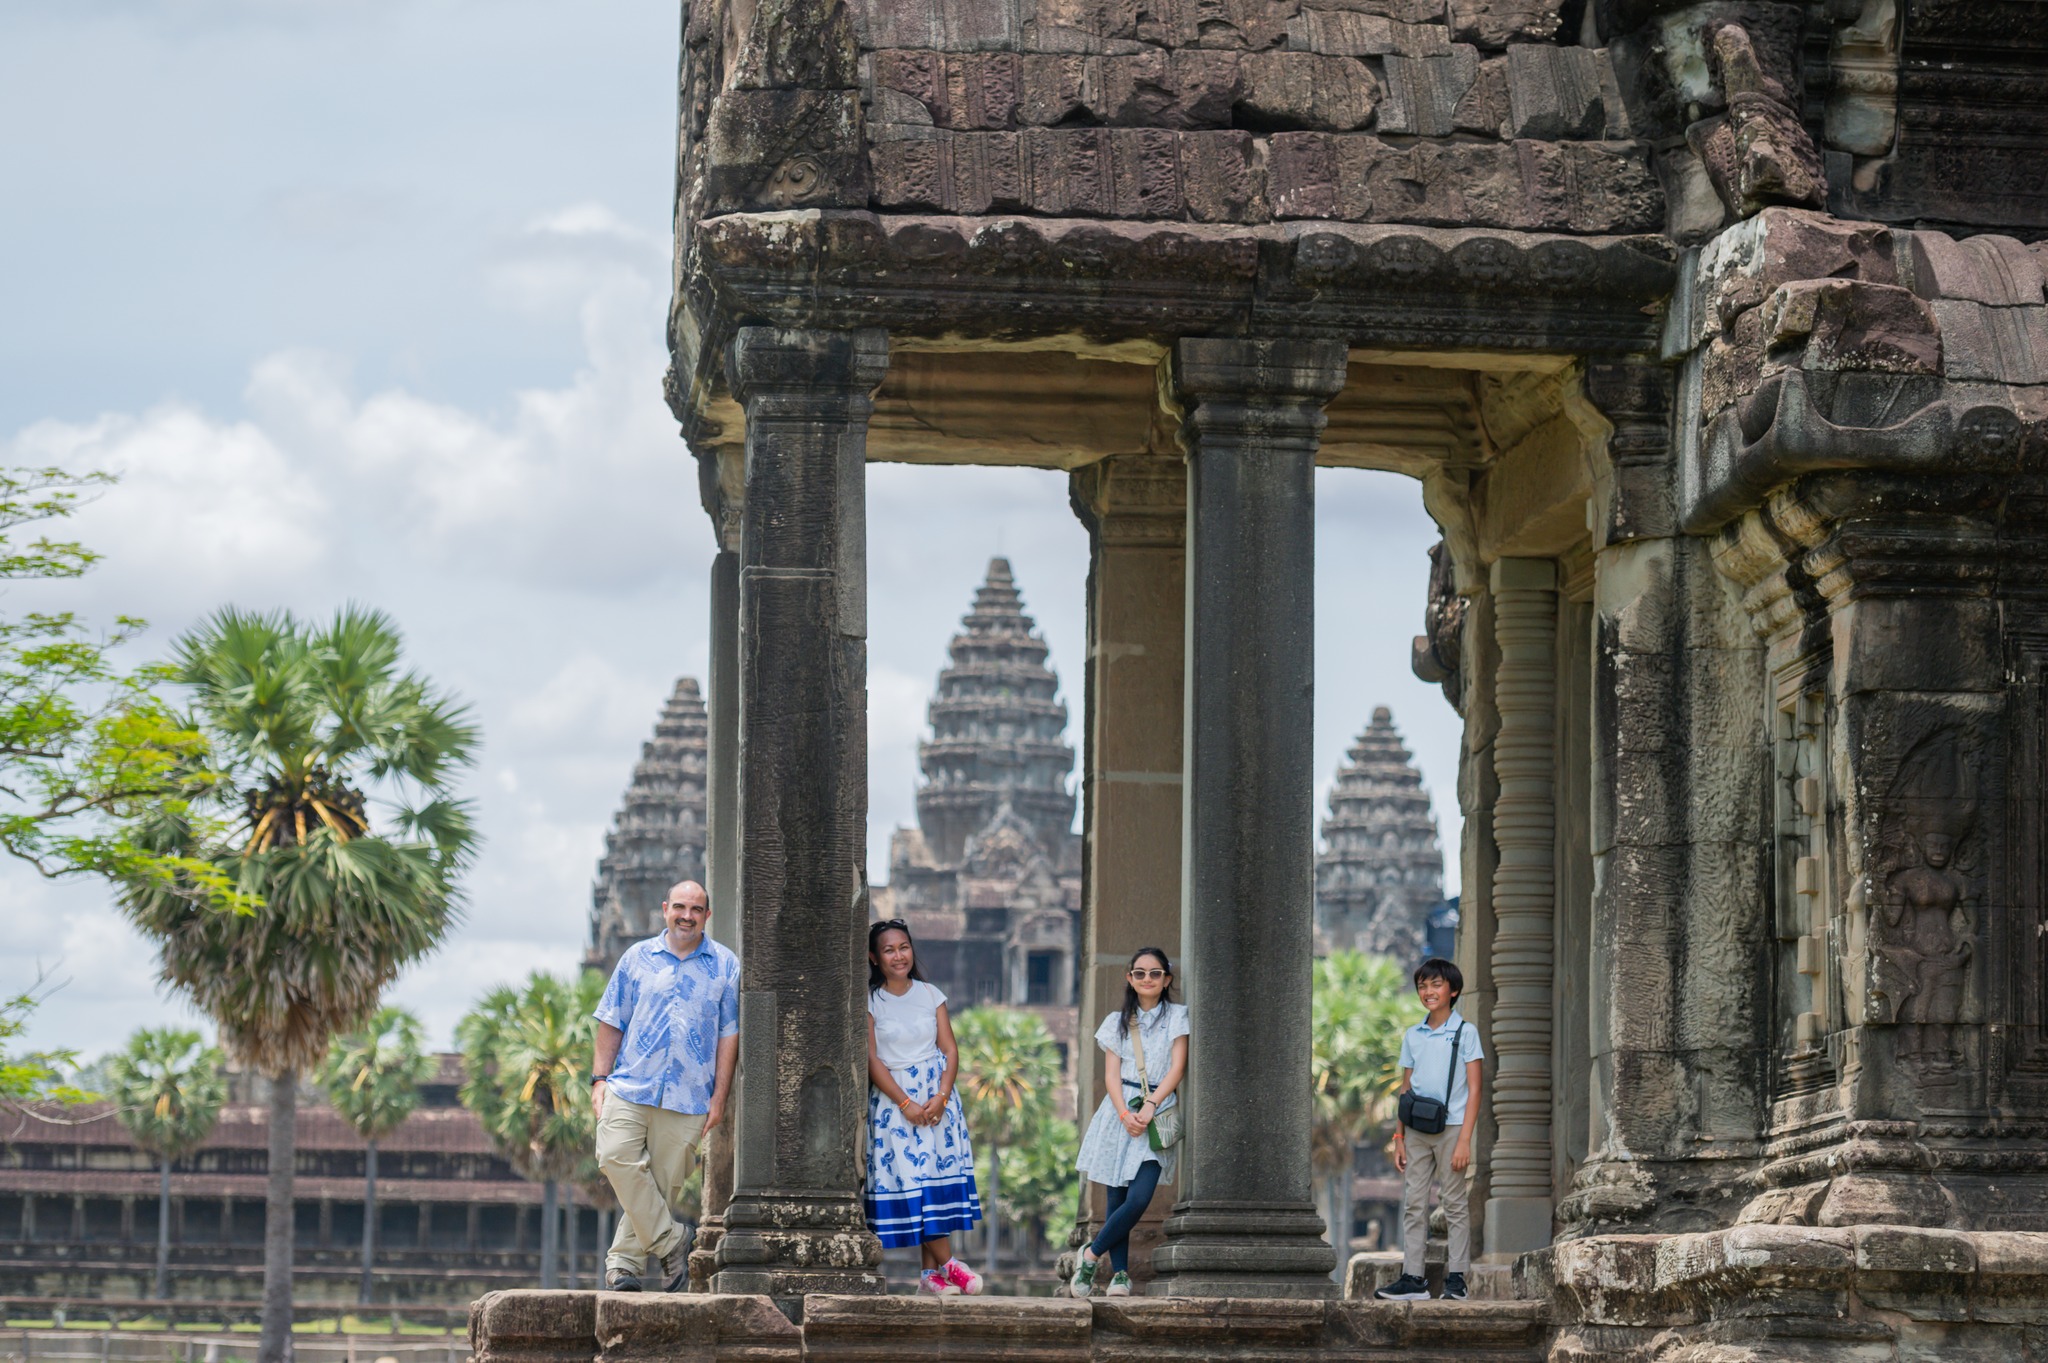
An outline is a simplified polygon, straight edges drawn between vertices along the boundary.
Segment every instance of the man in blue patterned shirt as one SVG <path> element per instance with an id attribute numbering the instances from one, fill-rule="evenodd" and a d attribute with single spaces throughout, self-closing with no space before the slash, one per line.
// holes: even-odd
<path id="1" fill-rule="evenodd" d="M 672 1209 L 690 1173 L 701 1139 L 722 1120 L 737 1060 L 739 966 L 736 957 L 704 932 L 711 911 L 704 886 L 689 880 L 673 886 L 662 906 L 665 931 L 625 951 L 595 1012 L 598 1028 L 593 1067 L 593 1108 L 598 1112 L 595 1155 L 623 1210 L 606 1262 L 606 1288 L 638 1292 L 648 1256 L 658 1256 L 668 1292 L 687 1287 L 686 1240 Z"/>

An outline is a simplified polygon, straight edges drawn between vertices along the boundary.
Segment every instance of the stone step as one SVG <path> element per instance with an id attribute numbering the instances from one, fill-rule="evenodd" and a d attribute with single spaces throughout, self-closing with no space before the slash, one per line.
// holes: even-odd
<path id="1" fill-rule="evenodd" d="M 1344 1293 L 1345 1300 L 1369 1300 L 1377 1289 L 1395 1281 L 1403 1273 L 1403 1256 L 1398 1250 L 1355 1253 L 1348 1264 Z M 1515 1301 L 1511 1264 L 1476 1263 L 1466 1276 L 1470 1301 Z M 1445 1261 L 1441 1244 L 1432 1244 L 1425 1258 L 1424 1274 L 1433 1295 L 1441 1295 L 1445 1271 Z"/>
<path id="2" fill-rule="evenodd" d="M 803 1299 L 800 1324 L 790 1321 L 768 1298 L 730 1295 L 513 1291 L 492 1294 L 477 1303 L 470 1329 L 475 1363 L 847 1363 L 978 1360 L 988 1363 L 1141 1363 L 1230 1359 L 1285 1363 L 1444 1363 L 1459 1358 L 1500 1363 L 1541 1363 L 1546 1311 L 1536 1302 L 1485 1301 L 1412 1303 L 1131 1297 L 1078 1300 L 989 1297 L 812 1296 Z"/>

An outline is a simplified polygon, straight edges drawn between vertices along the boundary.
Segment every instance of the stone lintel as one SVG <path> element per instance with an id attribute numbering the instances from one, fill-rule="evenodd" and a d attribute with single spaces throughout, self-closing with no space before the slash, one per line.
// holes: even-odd
<path id="1" fill-rule="evenodd" d="M 672 327 L 679 417 L 715 402 L 718 359 L 733 329 L 748 324 L 886 328 L 891 335 L 959 345 L 1064 338 L 1080 353 L 1126 354 L 1133 343 L 1157 348 L 1189 334 L 1327 336 L 1358 346 L 1405 352 L 1654 353 L 1660 327 L 1656 306 L 1676 280 L 1676 249 L 1657 236 L 1572 236 L 1493 229 L 1298 223 L 1236 226 L 1081 219 L 971 217 L 804 210 L 730 214 L 698 221 Z"/>

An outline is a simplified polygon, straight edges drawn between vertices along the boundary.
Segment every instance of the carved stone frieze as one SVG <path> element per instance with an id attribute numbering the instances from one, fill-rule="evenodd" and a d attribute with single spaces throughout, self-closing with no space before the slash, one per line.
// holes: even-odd
<path id="1" fill-rule="evenodd" d="M 1228 333 L 1264 325 L 1366 345 L 1640 353 L 1651 348 L 1659 325 L 1656 305 L 1672 286 L 1677 252 L 1655 237 L 1562 237 L 1528 233 L 1342 225 L 1235 227 L 1039 219 L 988 219 L 827 212 L 815 214 L 730 214 L 697 223 L 692 267 L 706 288 L 679 294 L 674 319 L 679 385 L 709 401 L 711 390 L 693 379 L 734 324 L 761 320 L 785 325 L 882 326 L 899 335 L 1002 340 L 1069 332 L 1106 347 L 1136 339 L 1169 344 L 1176 333 Z"/>

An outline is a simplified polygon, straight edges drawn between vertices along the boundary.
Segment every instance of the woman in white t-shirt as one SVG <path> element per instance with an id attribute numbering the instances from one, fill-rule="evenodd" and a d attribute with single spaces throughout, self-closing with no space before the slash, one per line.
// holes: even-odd
<path id="1" fill-rule="evenodd" d="M 919 1290 L 942 1296 L 980 1293 L 983 1277 L 951 1255 L 950 1233 L 972 1228 L 981 1218 L 968 1126 L 956 1088 L 958 1053 L 942 992 L 922 978 L 906 923 L 896 919 L 872 924 L 869 935 L 869 1074 L 871 1085 L 865 1207 L 869 1223 L 885 1248 L 920 1246 L 923 1264 Z"/>

